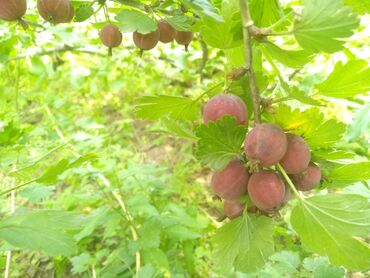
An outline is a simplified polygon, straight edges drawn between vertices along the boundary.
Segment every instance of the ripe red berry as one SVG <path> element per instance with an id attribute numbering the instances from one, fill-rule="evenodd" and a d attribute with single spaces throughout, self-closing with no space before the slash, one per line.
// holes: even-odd
<path id="1" fill-rule="evenodd" d="M 239 198 L 247 192 L 247 187 L 249 176 L 249 174 L 241 161 L 237 160 L 233 160 L 221 171 L 215 172 L 212 177 L 211 183 L 214 193 L 220 197 L 224 199 L 231 200 L 235 200 Z"/>
<path id="2" fill-rule="evenodd" d="M 225 200 L 224 203 L 224 211 L 226 215 L 229 219 L 233 219 L 237 217 L 242 215 L 245 207 L 245 204 L 237 201 Z"/>
<path id="3" fill-rule="evenodd" d="M 238 124 L 243 124 L 247 123 L 248 119 L 248 112 L 245 104 L 243 100 L 239 97 L 235 95 L 231 94 L 218 94 L 210 99 L 206 104 L 203 111 L 203 118 L 205 123 L 208 123 L 210 121 L 216 121 L 222 118 L 226 115 L 230 115 L 236 118 Z"/>
<path id="4" fill-rule="evenodd" d="M 279 208 L 283 204 L 285 196 L 285 186 L 283 181 L 278 174 L 272 171 L 262 171 L 254 174 L 250 177 L 248 184 L 248 193 L 250 198 L 257 207 L 262 210 L 269 211 Z"/>
<path id="5" fill-rule="evenodd" d="M 143 50 L 149 50 L 154 48 L 157 44 L 159 40 L 160 36 L 160 34 L 159 29 L 147 34 L 143 34 L 136 32 L 133 33 L 133 40 L 135 45 L 139 48 Z"/>
<path id="6" fill-rule="evenodd" d="M 161 41 L 163 43 L 168 43 L 173 41 L 174 39 L 176 30 L 167 22 L 163 20 L 160 20 L 158 24 L 158 28 L 160 32 L 160 36 L 159 41 Z"/>
<path id="7" fill-rule="evenodd" d="M 310 163 L 307 169 L 302 172 L 302 173 L 294 175 L 291 175 L 292 180 L 297 189 L 301 191 L 308 191 L 312 189 L 318 184 L 320 183 L 321 177 L 321 171 L 319 167 L 313 163 Z"/>
<path id="8" fill-rule="evenodd" d="M 38 0 L 37 5 L 37 7 L 42 18 L 52 23 L 65 23 L 69 22 L 73 19 L 74 15 L 74 10 L 73 6 L 70 1 L 71 0 Z"/>
<path id="9" fill-rule="evenodd" d="M 7 21 L 14 21 L 20 19 L 26 12 L 27 8 L 27 4 L 26 0 L 0 0 L 0 18 Z"/>
<path id="10" fill-rule="evenodd" d="M 309 147 L 302 137 L 295 135 L 291 134 L 287 134 L 287 140 L 288 144 L 287 146 L 287 150 L 284 156 L 281 160 L 280 163 L 284 169 L 288 174 L 296 174 L 300 173 L 305 170 L 308 166 L 311 159 L 311 156 L 310 152 Z"/>
<path id="11" fill-rule="evenodd" d="M 104 45 L 110 48 L 114 48 L 119 46 L 122 42 L 122 34 L 117 26 L 110 24 L 106 24 L 101 30 L 99 34 L 99 36 L 101 40 Z"/>
<path id="12" fill-rule="evenodd" d="M 256 125 L 247 135 L 244 143 L 244 147 L 247 158 L 251 160 L 260 164 L 265 167 L 271 166 L 275 164 L 281 160 L 285 154 L 287 149 L 287 139 L 285 134 L 282 129 L 277 126 L 272 124 L 267 124 L 265 123 Z"/>
<path id="13" fill-rule="evenodd" d="M 178 44 L 183 45 L 185 46 L 185 50 L 188 51 L 188 47 L 192 40 L 193 40 L 194 34 L 193 32 L 181 31 L 176 31 L 175 34 L 175 39 Z"/>

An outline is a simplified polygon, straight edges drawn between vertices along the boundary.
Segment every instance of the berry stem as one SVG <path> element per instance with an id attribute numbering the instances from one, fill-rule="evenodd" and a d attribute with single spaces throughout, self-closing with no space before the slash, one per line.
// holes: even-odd
<path id="1" fill-rule="evenodd" d="M 24 30 L 27 30 L 28 28 L 28 23 L 26 22 L 21 18 L 19 18 L 18 21 Z"/>
<path id="2" fill-rule="evenodd" d="M 112 48 L 108 48 L 108 56 L 112 56 L 113 53 Z"/>
<path id="3" fill-rule="evenodd" d="M 254 26 L 253 21 L 250 14 L 247 0 L 239 0 L 243 26 L 244 47 L 245 65 L 249 79 L 249 84 L 252 97 L 253 106 L 254 112 L 254 119 L 256 124 L 261 123 L 260 100 L 259 92 L 255 75 L 253 67 L 253 61 L 252 46 L 251 41 L 252 37 L 250 33 L 250 28 Z"/>
<path id="4" fill-rule="evenodd" d="M 303 201 L 303 198 L 299 192 L 298 192 L 293 183 L 281 165 L 278 163 L 276 166 L 279 171 L 283 176 L 285 180 L 286 181 L 293 192 L 298 198 L 301 201 Z"/>

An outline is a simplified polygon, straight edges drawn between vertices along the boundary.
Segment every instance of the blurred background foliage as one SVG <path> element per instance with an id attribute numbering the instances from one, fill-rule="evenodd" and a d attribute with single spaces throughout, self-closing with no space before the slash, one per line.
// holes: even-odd
<path id="1" fill-rule="evenodd" d="M 42 176 L 45 170 L 64 158 L 72 162 L 76 155 L 86 156 L 90 162 L 66 169 L 57 175 L 57 181 L 48 183 L 35 181 L 15 194 L 15 211 L 42 209 L 73 211 L 86 216 L 83 229 L 72 235 L 77 241 L 77 251 L 71 256 L 48 256 L 43 253 L 20 250 L 2 241 L 1 252 L 14 249 L 10 277 L 132 277 L 135 270 L 135 254 L 138 250 L 141 255 L 139 277 L 207 277 L 215 275 L 212 271 L 210 238 L 220 223 L 214 220 L 221 216 L 221 202 L 213 199 L 208 187 L 209 170 L 202 168 L 193 155 L 194 141 L 173 136 L 174 127 L 165 121 L 149 122 L 134 117 L 138 97 L 162 94 L 173 96 L 197 96 L 224 80 L 224 74 L 230 70 L 222 50 L 209 48 L 205 67 L 204 50 L 198 36 L 187 53 L 178 45 L 161 45 L 140 57 L 131 40 L 130 34 L 125 34 L 122 47 L 114 50 L 113 57 L 109 58 L 98 38 L 98 29 L 104 19 L 99 13 L 89 22 L 70 24 L 33 26 L 26 32 L 17 24 L 0 21 L 0 178 L 2 191 Z M 326 259 L 306 252 L 285 222 L 281 221 L 274 231 L 278 250 L 260 273 L 250 275 L 235 273 L 235 277 L 340 277 L 353 275 L 339 267 L 331 266 Z M 322 108 L 324 113 L 328 113 L 349 124 L 347 135 L 348 142 L 363 155 L 369 156 L 369 98 L 357 102 L 340 100 L 327 107 Z M 322 73 L 331 71 L 335 63 L 346 55 L 341 52 L 337 55 L 319 55 L 313 63 L 297 74 L 295 82 L 308 91 L 323 78 Z M 348 43 L 348 48 L 366 61 L 370 58 L 369 17 L 364 16 L 361 29 Z M 120 206 L 111 194 L 112 188 L 119 190 L 133 219 L 122 213 Z M 11 195 L 2 195 L 1 200 L 1 216 L 9 215 L 11 210 Z M 347 189 L 369 196 L 368 190 L 360 183 Z M 26 19 L 36 22 L 40 21 L 32 3 Z M 137 229 L 138 240 L 134 242 L 130 229 L 132 222 Z M 112 187 L 106 188 L 98 174 L 104 174 Z M 292 75 L 293 69 L 278 68 L 284 76 Z M 0 268 L 5 269 L 6 256 L 0 256 Z M 110 11 L 114 13 L 120 4 L 113 4 Z M 274 72 L 267 64 L 266 72 Z"/>

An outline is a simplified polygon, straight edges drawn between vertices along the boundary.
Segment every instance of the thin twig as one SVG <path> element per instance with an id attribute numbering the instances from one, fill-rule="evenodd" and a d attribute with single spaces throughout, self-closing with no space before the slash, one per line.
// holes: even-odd
<path id="1" fill-rule="evenodd" d="M 198 71 L 200 75 L 201 81 L 204 77 L 204 72 L 203 72 L 208 60 L 209 54 L 208 46 L 207 45 L 203 39 L 201 35 L 199 35 L 198 38 L 199 42 L 201 46 L 202 52 L 202 59 L 198 69 Z"/>
<path id="2" fill-rule="evenodd" d="M 9 277 L 10 269 L 11 262 L 12 252 L 10 249 L 7 253 L 6 258 L 6 265 L 5 269 L 4 278 L 8 278 Z M 11 214 L 13 214 L 15 210 L 15 193 L 13 190 L 11 193 L 11 199 L 10 210 Z"/>
<path id="3" fill-rule="evenodd" d="M 260 98 L 255 75 L 253 67 L 253 62 L 252 58 L 253 58 L 252 50 L 251 37 L 249 29 L 254 26 L 253 21 L 250 15 L 248 4 L 247 0 L 239 0 L 240 4 L 240 8 L 242 17 L 243 26 L 244 48 L 245 64 L 247 71 L 252 99 L 254 114 L 254 120 L 256 124 L 261 123 L 260 106 Z"/>
<path id="4" fill-rule="evenodd" d="M 5 63 L 9 63 L 10 62 L 29 58 L 45 56 L 52 55 L 57 53 L 70 52 L 84 53 L 93 55 L 97 55 L 103 57 L 107 56 L 106 55 L 102 53 L 84 49 L 83 50 L 81 46 L 73 46 L 65 45 L 65 46 L 58 48 L 44 51 L 32 54 L 28 54 L 22 55 L 6 60 Z"/>
<path id="5" fill-rule="evenodd" d="M 125 215 L 130 227 L 131 233 L 134 241 L 138 241 L 138 234 L 135 227 L 133 223 L 133 217 L 127 209 L 122 197 L 117 189 L 112 190 L 112 194 L 120 206 Z M 63 133 L 59 127 L 56 120 L 49 107 L 45 105 L 45 109 L 52 123 L 53 127 L 57 133 L 59 138 L 63 141 L 70 146 L 72 152 L 76 158 L 80 157 L 81 155 L 74 151 L 72 145 L 71 147 Z M 104 186 L 108 188 L 112 188 L 112 187 L 108 179 L 102 174 L 98 172 L 98 177 L 100 181 L 104 184 Z M 140 272 L 141 264 L 141 255 L 138 250 L 135 254 L 136 260 L 136 273 Z"/>

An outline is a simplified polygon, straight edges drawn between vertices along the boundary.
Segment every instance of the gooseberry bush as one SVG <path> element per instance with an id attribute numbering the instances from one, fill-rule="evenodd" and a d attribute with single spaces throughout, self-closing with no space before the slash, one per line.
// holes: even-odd
<path id="1" fill-rule="evenodd" d="M 342 267 L 350 271 L 368 271 L 370 258 L 369 238 L 370 230 L 370 199 L 357 188 L 362 184 L 367 190 L 370 177 L 369 146 L 369 100 L 370 82 L 369 49 L 360 35 L 369 22 L 370 4 L 360 0 L 313 0 L 291 1 L 267 0 L 237 0 L 210 1 L 206 0 L 154 1 L 85 1 L 51 0 L 26 1 L 0 0 L 0 18 L 8 24 L 18 24 L 26 33 L 35 28 L 54 28 L 60 24 L 68 24 L 73 27 L 83 22 L 88 23 L 101 14 L 100 21 L 92 23 L 96 29 L 96 44 L 114 59 L 116 51 L 132 51 L 132 55 L 147 56 L 160 44 L 168 44 L 190 52 L 197 47 L 203 51 L 198 72 L 205 83 L 197 84 L 197 94 L 185 92 L 180 96 L 164 92 L 139 98 L 136 103 L 135 114 L 137 118 L 159 123 L 165 128 L 160 131 L 183 139 L 193 144 L 195 156 L 204 170 L 212 172 L 208 182 L 204 185 L 212 197 L 210 207 L 218 208 L 219 216 L 209 215 L 218 226 L 212 237 L 212 272 L 229 277 L 237 273 L 256 273 L 289 259 L 297 269 L 301 261 L 287 253 L 275 253 L 286 246 L 279 236 L 282 229 L 291 237 L 295 245 L 302 245 L 305 252 L 326 257 L 332 266 L 330 275 L 340 278 Z M 0 223 L 0 238 L 15 247 L 41 251 L 53 256 L 75 254 L 77 241 L 92 233 L 82 216 L 60 211 L 35 211 L 7 218 Z M 1 195 L 6 196 L 32 183 L 52 186 L 64 173 L 89 163 L 96 165 L 97 155 L 93 153 L 80 154 L 72 150 L 75 158 L 63 159 L 43 170 L 39 176 L 29 181 L 2 191 Z M 151 245 L 151 231 L 157 226 L 169 227 L 167 232 L 178 235 L 192 229 L 191 224 L 195 219 L 181 212 L 173 205 L 168 211 L 175 213 L 178 223 L 182 218 L 186 223 L 177 231 L 172 217 L 164 216 L 162 221 L 149 204 L 144 212 L 155 215 L 158 219 L 144 223 L 140 236 L 144 238 L 148 235 L 148 242 L 130 245 L 136 260 L 136 271 L 143 277 L 152 277 L 139 270 L 141 244 Z M 95 173 L 97 178 L 120 205 L 133 237 L 137 242 L 137 233 L 130 214 L 119 191 L 114 189 L 104 175 Z M 22 132 L 10 124 L 2 131 L 1 144 L 10 145 L 22 137 Z M 355 113 L 359 104 L 364 106 L 350 126 L 348 119 L 339 117 L 335 110 L 348 114 Z M 28 19 L 27 6 L 31 2 L 40 17 Z M 212 59 L 221 59 L 223 67 L 214 70 L 207 68 Z M 189 237 L 183 243 L 186 255 L 190 256 L 194 247 Z M 103 223 L 109 209 L 104 207 L 93 221 Z M 136 52 L 121 46 L 128 33 Z M 304 268 L 315 273 L 314 262 L 307 263 Z M 159 250 L 148 256 L 149 258 L 163 255 Z M 194 234 L 206 229 L 200 224 Z M 134 276 L 131 270 L 121 277 Z M 62 142 L 65 137 L 55 128 Z M 38 225 L 40 221 L 47 227 L 47 231 Z M 73 50 L 65 44 L 63 51 Z M 125 261 L 135 264 L 132 257 Z M 76 261 L 84 260 L 82 254 Z M 153 241 L 159 241 L 157 234 Z M 44 236 L 49 242 L 42 242 Z"/>

